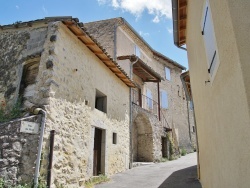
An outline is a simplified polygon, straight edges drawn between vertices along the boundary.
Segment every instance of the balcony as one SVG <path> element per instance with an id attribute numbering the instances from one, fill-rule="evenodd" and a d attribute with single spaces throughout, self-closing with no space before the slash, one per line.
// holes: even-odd
<path id="1" fill-rule="evenodd" d="M 159 103 L 148 97 L 142 94 L 141 94 L 140 90 L 132 89 L 132 101 L 131 101 L 133 105 L 135 105 L 139 106 L 145 110 L 146 110 L 152 114 L 153 115 L 157 116 L 159 120 L 160 121 L 163 128 L 167 131 L 172 131 L 172 130 L 165 117 L 160 107 Z"/>

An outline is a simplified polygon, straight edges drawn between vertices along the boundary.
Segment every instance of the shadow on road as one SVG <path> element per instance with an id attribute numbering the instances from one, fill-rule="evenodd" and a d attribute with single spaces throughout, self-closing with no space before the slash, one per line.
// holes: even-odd
<path id="1" fill-rule="evenodd" d="M 198 179 L 197 178 L 197 165 L 186 168 L 175 172 L 170 175 L 158 188 L 202 188 L 202 187 Z"/>

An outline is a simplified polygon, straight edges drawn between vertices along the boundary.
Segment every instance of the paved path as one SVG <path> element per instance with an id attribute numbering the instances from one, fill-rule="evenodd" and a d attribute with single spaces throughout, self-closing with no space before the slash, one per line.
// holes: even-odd
<path id="1" fill-rule="evenodd" d="M 117 174 L 112 177 L 110 182 L 105 183 L 95 186 L 95 188 L 201 188 L 200 182 L 196 179 L 197 175 L 197 170 L 196 172 L 197 166 L 196 153 L 192 153 L 182 157 L 177 160 L 167 162 L 137 167 L 122 173 Z"/>

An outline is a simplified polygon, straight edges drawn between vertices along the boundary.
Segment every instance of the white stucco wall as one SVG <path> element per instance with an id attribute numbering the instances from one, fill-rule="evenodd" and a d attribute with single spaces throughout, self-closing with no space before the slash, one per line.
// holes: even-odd
<path id="1" fill-rule="evenodd" d="M 249 107 L 248 103 L 249 97 L 248 93 L 249 83 L 249 54 L 246 50 L 249 46 L 249 33 L 245 30 L 249 22 L 248 18 L 250 2 L 246 1 L 237 1 L 223 0 L 219 2 L 214 0 L 210 0 L 211 10 L 220 63 L 216 75 L 211 83 L 204 83 L 210 78 L 207 69 L 206 57 L 203 38 L 201 34 L 201 21 L 203 6 L 205 1 L 188 1 L 187 34 L 187 47 L 191 81 L 198 135 L 200 152 L 200 170 L 201 182 L 204 188 L 228 188 L 239 187 L 246 188 L 250 186 L 249 178 L 250 174 L 249 165 L 250 167 L 249 153 L 250 155 L 249 142 L 250 128 Z"/>

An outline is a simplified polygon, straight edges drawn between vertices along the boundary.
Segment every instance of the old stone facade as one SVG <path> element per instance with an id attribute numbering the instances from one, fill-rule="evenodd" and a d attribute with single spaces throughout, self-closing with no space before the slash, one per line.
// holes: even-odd
<path id="1" fill-rule="evenodd" d="M 113 18 L 113 19 L 97 21 L 84 24 L 88 31 L 100 42 L 127 73 L 131 78 L 137 84 L 137 88 L 132 91 L 133 112 L 132 116 L 133 120 L 133 157 L 134 161 L 156 161 L 166 156 L 164 153 L 164 149 L 165 145 L 170 143 L 164 143 L 166 139 L 166 130 L 172 130 L 172 135 L 175 139 L 176 147 L 187 150 L 188 153 L 193 151 L 192 137 L 192 132 L 193 120 L 192 113 L 189 109 L 189 105 L 185 97 L 185 93 L 180 79 L 180 75 L 185 68 L 177 63 L 152 49 L 126 21 L 122 18 Z M 145 131 L 138 128 L 137 118 L 147 122 L 151 136 L 147 135 L 147 138 L 152 137 L 148 140 L 151 140 L 149 145 L 148 141 L 144 140 L 144 145 L 140 140 L 142 134 L 146 135 Z M 154 155 L 144 160 L 138 155 L 138 151 L 143 150 L 147 144 L 151 147 L 150 152 Z M 141 113 L 137 113 L 138 106 L 144 109 Z M 150 80 L 148 73 L 156 80 Z M 160 104 L 161 109 L 158 109 L 158 104 Z M 153 128 L 157 125 L 159 128 L 155 129 Z M 140 64 L 136 62 L 139 58 Z M 152 118 L 155 119 L 152 123 Z M 167 71 L 169 71 L 167 76 Z"/>
<path id="2" fill-rule="evenodd" d="M 81 26 L 82 24 L 70 18 L 53 18 L 22 23 L 17 25 L 3 26 L 0 32 L 1 41 L 1 62 L 4 72 L 1 82 L 1 101 L 5 102 L 7 107 L 11 108 L 19 96 L 23 101 L 23 109 L 27 109 L 33 106 L 42 107 L 47 113 L 43 152 L 41 163 L 41 177 L 45 178 L 47 174 L 49 147 L 49 130 L 55 130 L 55 138 L 52 171 L 52 187 L 58 187 L 66 183 L 68 187 L 83 187 L 84 182 L 94 175 L 104 174 L 109 175 L 129 169 L 129 85 L 134 85 L 125 73 L 96 42 Z M 95 51 L 88 46 L 95 47 L 100 51 Z M 79 40 L 81 36 L 85 38 Z"/>
<path id="3" fill-rule="evenodd" d="M 5 123 L 0 124 L 0 177 L 5 179 L 7 185 L 12 185 L 18 183 L 26 182 L 30 182 L 30 179 L 33 179 L 33 175 L 34 175 L 37 150 L 38 145 L 39 135 L 35 134 L 25 133 L 20 131 L 21 123 L 22 121 L 35 122 L 40 124 L 41 118 L 40 116 L 32 116 Z"/>

